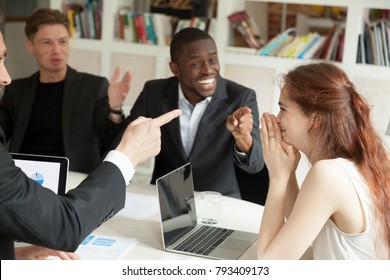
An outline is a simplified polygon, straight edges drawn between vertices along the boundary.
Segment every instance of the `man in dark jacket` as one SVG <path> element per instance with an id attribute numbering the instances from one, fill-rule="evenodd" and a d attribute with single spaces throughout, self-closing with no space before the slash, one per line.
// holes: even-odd
<path id="1" fill-rule="evenodd" d="M 259 115 L 255 91 L 223 78 L 219 74 L 220 69 L 216 44 L 212 38 L 205 32 L 196 28 L 185 28 L 174 35 L 170 48 L 171 54 L 170 68 L 175 77 L 148 81 L 145 85 L 125 122 L 128 123 L 140 116 L 154 117 L 173 109 L 178 108 L 184 112 L 180 117 L 162 128 L 162 146 L 161 153 L 156 156 L 151 183 L 155 183 L 156 179 L 189 162 L 192 164 L 194 187 L 197 191 L 211 190 L 216 191 L 228 196 L 240 198 L 241 194 L 236 175 L 235 168 L 251 174 L 258 172 L 264 167 L 261 145 L 259 137 Z M 244 187 L 249 188 L 259 187 L 261 182 L 257 185 Z"/>
<path id="2" fill-rule="evenodd" d="M 18 153 L 37 154 L 68 157 L 70 163 L 69 170 L 78 172 L 88 173 L 95 169 L 101 161 L 102 157 L 121 128 L 123 117 L 121 110 L 122 103 L 130 88 L 131 75 L 128 71 L 119 82 L 120 68 L 116 69 L 111 85 L 106 78 L 78 72 L 67 65 L 69 46 L 69 22 L 67 16 L 59 11 L 45 8 L 38 10 L 28 18 L 25 28 L 27 39 L 26 47 L 29 52 L 34 55 L 40 70 L 27 78 L 15 80 L 11 85 L 7 86 L 0 102 L 0 124 L 9 143 L 9 151 Z"/>

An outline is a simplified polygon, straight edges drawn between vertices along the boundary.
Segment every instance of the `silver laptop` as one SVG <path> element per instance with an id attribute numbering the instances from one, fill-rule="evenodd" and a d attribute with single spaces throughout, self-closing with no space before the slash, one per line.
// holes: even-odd
<path id="1" fill-rule="evenodd" d="M 38 184 L 51 190 L 57 194 L 61 195 L 65 194 L 69 162 L 69 160 L 65 157 L 51 156 L 41 155 L 25 154 L 11 153 L 16 166 L 20 168 L 27 176 L 37 182 Z"/>
<path id="2" fill-rule="evenodd" d="M 161 217 L 161 225 L 163 244 L 164 250 L 173 252 L 216 259 L 238 259 L 243 253 L 257 238 L 259 234 L 204 225 L 197 222 L 197 217 L 195 205 L 193 185 L 192 171 L 190 163 L 187 164 L 163 176 L 156 181 Z"/>

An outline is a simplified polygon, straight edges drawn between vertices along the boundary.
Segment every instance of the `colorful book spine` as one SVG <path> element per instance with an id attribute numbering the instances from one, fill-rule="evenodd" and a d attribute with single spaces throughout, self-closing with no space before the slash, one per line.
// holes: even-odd
<path id="1" fill-rule="evenodd" d="M 67 16 L 69 21 L 69 31 L 70 37 L 75 37 L 75 21 L 74 23 L 75 10 L 70 10 L 70 8 L 67 12 Z"/>
<path id="2" fill-rule="evenodd" d="M 155 45 L 157 44 L 157 40 L 155 34 L 153 22 L 153 19 L 150 13 L 144 13 L 143 16 L 145 26 L 147 35 L 147 39 L 149 43 Z"/>
<path id="3" fill-rule="evenodd" d="M 251 24 L 255 22 L 250 20 L 249 15 L 245 12 L 247 11 L 241 11 L 235 13 L 228 16 L 228 19 L 234 29 L 240 33 L 249 47 L 252 48 L 259 50 L 262 46 L 262 45 L 259 39 L 260 37 L 259 35 L 254 33 L 254 29 L 258 29 L 257 28 L 253 28 Z"/>
<path id="4" fill-rule="evenodd" d="M 139 43 L 147 44 L 148 43 L 146 31 L 145 25 L 143 17 L 144 16 L 140 13 L 136 13 L 136 15 L 134 19 L 136 27 L 138 40 Z"/>
<path id="5" fill-rule="evenodd" d="M 268 56 L 271 51 L 279 46 L 282 42 L 286 40 L 288 35 L 286 34 L 282 34 L 275 36 L 271 41 L 262 48 L 260 49 L 259 54 L 261 56 Z"/>
<path id="6" fill-rule="evenodd" d="M 310 50 L 321 37 L 318 33 L 317 33 L 313 35 L 310 41 L 302 51 L 298 54 L 297 58 L 299 59 L 303 59 L 304 55 Z"/>

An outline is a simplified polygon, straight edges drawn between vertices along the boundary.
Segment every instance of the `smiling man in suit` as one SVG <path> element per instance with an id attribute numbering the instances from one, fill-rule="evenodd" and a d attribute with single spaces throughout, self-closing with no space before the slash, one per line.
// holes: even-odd
<path id="1" fill-rule="evenodd" d="M 146 82 L 125 123 L 129 123 L 139 116 L 153 117 L 179 107 L 183 112 L 179 119 L 173 121 L 162 129 L 162 152 L 156 157 L 151 183 L 155 183 L 156 179 L 188 162 L 192 165 L 195 191 L 213 190 L 229 196 L 241 198 L 240 190 L 235 171 L 235 166 L 248 173 L 255 173 L 260 171 L 264 165 L 259 137 L 259 114 L 257 106 L 256 95 L 253 90 L 223 78 L 219 74 L 220 68 L 216 44 L 212 38 L 205 32 L 196 28 L 186 28 L 175 34 L 172 40 L 170 48 L 171 57 L 170 68 L 174 76 L 166 79 L 160 79 Z"/>
<path id="2" fill-rule="evenodd" d="M 69 22 L 67 16 L 57 10 L 44 8 L 38 10 L 27 19 L 25 30 L 27 38 L 26 47 L 29 53 L 33 54 L 39 67 L 39 71 L 27 78 L 14 80 L 12 84 L 6 87 L 0 103 L 0 125 L 3 129 L 7 139 L 10 140 L 9 146 L 10 152 L 59 156 L 65 156 L 69 158 L 70 164 L 70 170 L 86 173 L 91 172 L 101 161 L 103 155 L 121 128 L 121 123 L 124 119 L 121 109 L 121 105 L 129 90 L 132 76 L 130 72 L 126 72 L 119 82 L 120 69 L 117 67 L 110 85 L 106 78 L 79 72 L 67 65 L 69 49 Z"/>

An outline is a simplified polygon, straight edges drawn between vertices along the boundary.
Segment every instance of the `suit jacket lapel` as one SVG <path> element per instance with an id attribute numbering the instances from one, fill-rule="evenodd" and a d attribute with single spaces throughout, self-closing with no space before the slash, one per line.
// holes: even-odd
<path id="1" fill-rule="evenodd" d="M 178 109 L 178 81 L 175 77 L 170 84 L 166 87 L 164 93 L 165 97 L 162 101 L 162 113 L 165 113 L 174 109 Z M 184 149 L 181 138 L 180 129 L 180 118 L 176 118 L 172 120 L 172 121 L 165 125 L 169 135 L 172 139 L 179 153 L 186 162 L 187 156 Z"/>
<path id="2" fill-rule="evenodd" d="M 38 84 L 39 76 L 39 72 L 35 72 L 29 79 L 25 87 L 21 97 L 20 107 L 19 109 L 17 118 L 18 122 L 15 128 L 13 139 L 11 145 L 11 151 L 19 151 L 26 132 L 28 126 L 36 94 Z"/>
<path id="3" fill-rule="evenodd" d="M 72 68 L 68 66 L 65 80 L 62 107 L 62 128 L 64 147 L 67 147 L 70 137 L 70 132 L 72 115 L 72 111 L 75 95 L 77 94 L 75 89 L 77 84 L 77 71 Z"/>

